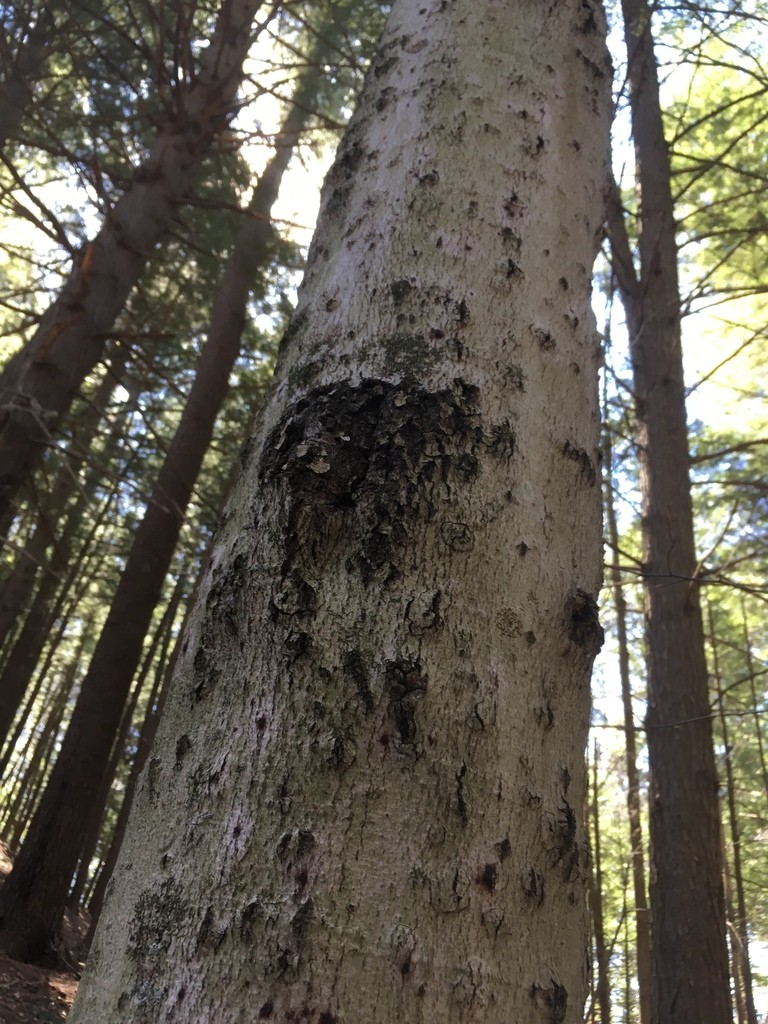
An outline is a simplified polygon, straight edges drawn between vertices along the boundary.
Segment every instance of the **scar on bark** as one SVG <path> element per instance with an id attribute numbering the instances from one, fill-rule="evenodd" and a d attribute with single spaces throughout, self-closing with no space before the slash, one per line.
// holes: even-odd
<path id="1" fill-rule="evenodd" d="M 604 632 L 599 622 L 598 611 L 598 606 L 594 598 L 584 591 L 579 589 L 569 601 L 567 607 L 568 634 L 571 640 L 580 647 L 584 648 L 594 656 L 599 652 L 604 640 Z"/>
<path id="2" fill-rule="evenodd" d="M 584 449 L 572 444 L 570 440 L 566 440 L 563 445 L 563 455 L 568 459 L 576 463 L 588 481 L 590 485 L 595 485 L 597 478 L 597 472 L 593 461 Z"/>
<path id="3" fill-rule="evenodd" d="M 542 1024 L 562 1024 L 566 1019 L 568 996 L 566 988 L 550 978 L 550 984 L 546 987 L 536 984 L 531 985 L 529 993 L 535 1007 L 539 1012 L 539 1019 Z"/>
<path id="4" fill-rule="evenodd" d="M 489 892 L 493 892 L 496 886 L 498 870 L 497 864 L 491 862 L 484 865 L 482 869 L 479 873 L 476 879 L 477 883 L 482 888 Z"/>
<path id="5" fill-rule="evenodd" d="M 385 688 L 389 698 L 388 713 L 396 728 L 400 741 L 405 744 L 414 744 L 416 737 L 416 729 L 415 712 L 417 699 L 423 696 L 427 687 L 427 680 L 418 661 L 398 660 L 387 662 L 384 675 Z"/>
<path id="6" fill-rule="evenodd" d="M 352 649 L 344 653 L 343 664 L 345 672 L 354 683 L 359 697 L 363 705 L 366 714 L 370 713 L 374 706 L 374 699 L 369 686 L 370 675 L 363 656 L 359 649 Z"/>

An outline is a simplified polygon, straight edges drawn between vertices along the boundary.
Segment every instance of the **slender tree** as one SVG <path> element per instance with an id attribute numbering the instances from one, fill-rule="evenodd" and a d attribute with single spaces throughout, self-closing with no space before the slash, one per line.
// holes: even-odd
<path id="1" fill-rule="evenodd" d="M 610 423 L 606 422 L 603 433 L 606 493 L 605 500 L 606 540 L 612 552 L 612 563 L 608 570 L 616 618 L 615 629 L 618 648 L 618 662 L 624 723 L 626 788 L 636 938 L 635 947 L 639 996 L 640 1024 L 651 1024 L 651 948 L 645 865 L 645 851 L 642 823 L 642 809 L 638 763 L 637 738 L 630 668 L 630 647 L 627 632 L 628 607 L 624 591 L 624 580 L 618 563 L 620 546 L 616 508 L 615 480 L 613 468 L 613 442 Z"/>
<path id="2" fill-rule="evenodd" d="M 596 973 L 594 984 L 592 1020 L 598 1019 L 601 1024 L 611 1024 L 611 997 L 609 967 L 610 956 L 605 937 L 602 896 L 603 888 L 603 865 L 601 853 L 599 773 L 601 751 L 596 741 L 592 755 L 591 803 L 589 808 L 591 821 L 591 846 L 593 855 L 590 892 L 590 898 Z M 599 1017 L 595 1018 L 595 1010 L 599 1012 Z"/>
<path id="3" fill-rule="evenodd" d="M 73 1021 L 350 1020 L 580 1021 L 585 991 L 587 858 L 582 816 L 589 668 L 601 638 L 594 600 L 599 583 L 599 532 L 597 346 L 588 293 L 601 209 L 610 79 L 599 4 L 570 0 L 553 5 L 398 0 L 360 105 L 325 185 L 322 212 L 295 318 L 283 344 L 277 378 L 212 556 L 210 581 L 199 603 L 93 947 L 93 973 L 81 988 Z"/>
<path id="4" fill-rule="evenodd" d="M 623 0 L 629 89 L 639 195 L 639 270 L 636 274 L 617 200 L 611 204 L 610 228 L 615 267 L 629 328 L 641 472 L 648 683 L 647 738 L 651 773 L 650 828 L 652 865 L 650 891 L 653 975 L 651 1015 L 652 1024 L 680 1024 L 696 1020 L 725 1024 L 731 1017 L 720 838 L 719 804 L 690 490 L 674 213 L 668 153 L 664 135 L 649 5 L 643 0 Z"/>

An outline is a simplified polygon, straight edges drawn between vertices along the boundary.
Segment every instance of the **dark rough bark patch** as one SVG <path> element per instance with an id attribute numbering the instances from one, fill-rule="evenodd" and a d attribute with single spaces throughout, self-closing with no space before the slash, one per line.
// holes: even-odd
<path id="1" fill-rule="evenodd" d="M 152 756 L 149 761 L 146 769 L 145 784 L 147 794 L 150 801 L 153 802 L 158 798 L 158 777 L 161 767 L 161 760 L 157 757 Z"/>
<path id="2" fill-rule="evenodd" d="M 129 928 L 129 948 L 131 957 L 141 964 L 149 962 L 157 958 L 158 950 L 167 951 L 174 935 L 183 931 L 193 908 L 183 897 L 183 890 L 179 882 L 169 877 L 161 883 L 146 890 L 137 898 Z"/>
<path id="3" fill-rule="evenodd" d="M 394 725 L 401 743 L 407 745 L 412 745 L 416 739 L 416 724 L 415 713 L 417 700 L 425 694 L 427 687 L 427 680 L 418 661 L 399 660 L 387 662 L 384 673 L 384 689 L 389 699 L 388 714 Z"/>
<path id="4" fill-rule="evenodd" d="M 589 34 L 600 30 L 595 17 L 595 12 L 593 7 L 589 0 L 582 0 L 582 13 L 584 16 L 579 25 L 579 32 L 583 34 Z"/>
<path id="5" fill-rule="evenodd" d="M 522 393 L 526 391 L 525 384 L 525 375 L 521 366 L 517 364 L 512 363 L 504 368 L 504 378 L 508 385 L 513 389 Z"/>
<path id="6" fill-rule="evenodd" d="M 276 850 L 278 858 L 282 860 L 290 860 L 288 865 L 289 869 L 296 862 L 305 858 L 316 845 L 316 838 L 313 832 L 307 829 L 298 829 L 283 833 L 278 842 Z"/>
<path id="7" fill-rule="evenodd" d="M 492 454 L 498 457 L 510 458 L 514 455 L 516 447 L 516 435 L 508 419 L 504 419 L 503 421 L 492 426 L 489 446 Z"/>
<path id="8" fill-rule="evenodd" d="M 192 743 L 187 734 L 182 734 L 177 740 L 175 747 L 175 768 L 179 770 L 186 755 L 192 749 Z"/>
<path id="9" fill-rule="evenodd" d="M 241 941 L 249 943 L 253 941 L 253 926 L 255 921 L 260 917 L 261 907 L 260 901 L 254 900 L 244 906 L 240 914 L 239 935 Z"/>
<path id="10" fill-rule="evenodd" d="M 444 522 L 441 527 L 441 535 L 448 547 L 455 551 L 467 552 L 473 550 L 475 541 L 474 534 L 467 524 L 452 522 Z"/>
<path id="11" fill-rule="evenodd" d="M 554 725 L 555 718 L 553 709 L 548 701 L 546 701 L 536 707 L 534 712 L 538 725 L 547 733 Z"/>
<path id="12" fill-rule="evenodd" d="M 566 799 L 562 797 L 556 814 L 549 819 L 550 840 L 548 844 L 551 862 L 552 866 L 560 866 L 563 878 L 566 882 L 575 881 L 581 873 L 581 853 L 577 836 L 577 821 L 575 812 Z"/>
<path id="13" fill-rule="evenodd" d="M 211 933 L 214 918 L 213 913 L 213 908 L 209 905 L 197 932 L 196 941 L 196 949 L 204 945 Z"/>
<path id="14" fill-rule="evenodd" d="M 575 596 L 570 599 L 567 605 L 566 612 L 568 627 L 568 634 L 573 643 L 583 648 L 592 657 L 596 656 L 602 646 L 604 639 L 604 632 L 599 622 L 598 606 L 594 598 L 583 590 L 578 590 Z"/>
<path id="15" fill-rule="evenodd" d="M 453 303 L 453 316 L 462 326 L 469 322 L 471 315 L 469 307 L 465 299 L 463 298 Z"/>
<path id="16" fill-rule="evenodd" d="M 352 505 L 357 491 L 366 484 L 377 484 L 397 470 L 407 468 L 407 460 L 418 466 L 428 445 L 436 442 L 442 451 L 471 439 L 482 437 L 476 422 L 478 389 L 458 379 L 455 389 L 429 392 L 411 379 L 398 383 L 366 378 L 355 386 L 345 382 L 315 388 L 288 410 L 266 441 L 259 476 L 262 483 L 284 478 L 289 484 L 293 495 L 315 503 L 344 508 Z M 390 470 L 387 457 L 395 463 Z"/>
<path id="17" fill-rule="evenodd" d="M 510 218 L 517 218 L 525 212 L 525 206 L 517 193 L 513 191 L 505 199 L 502 205 L 505 212 Z"/>
<path id="18" fill-rule="evenodd" d="M 493 892 L 496 886 L 498 870 L 498 865 L 494 863 L 489 863 L 484 865 L 482 869 L 479 873 L 476 880 L 478 884 L 482 888 L 489 892 Z"/>
<path id="19" fill-rule="evenodd" d="M 498 855 L 500 860 L 503 862 L 508 859 L 512 852 L 512 847 L 508 836 L 505 836 L 503 839 L 494 844 L 494 849 Z"/>
<path id="20" fill-rule="evenodd" d="M 296 939 L 297 944 L 301 945 L 305 942 L 310 925 L 314 917 L 314 905 L 313 900 L 309 897 L 301 903 L 297 910 L 291 919 L 290 926 L 293 933 Z"/>
<path id="21" fill-rule="evenodd" d="M 408 297 L 414 287 L 410 280 L 404 278 L 391 282 L 390 289 L 395 306 L 401 306 Z"/>
<path id="22" fill-rule="evenodd" d="M 421 595 L 417 598 L 411 598 L 406 607 L 405 616 L 408 621 L 409 632 L 416 636 L 422 636 L 431 631 L 437 632 L 442 628 L 443 622 L 440 612 L 440 607 L 442 596 L 442 592 L 438 590 L 429 594 Z"/>
<path id="23" fill-rule="evenodd" d="M 292 663 L 311 652 L 314 645 L 314 641 L 310 634 L 299 630 L 292 630 L 285 639 L 284 644 Z"/>
<path id="24" fill-rule="evenodd" d="M 301 575 L 298 571 L 294 570 L 284 582 L 282 589 L 274 595 L 270 603 L 274 618 L 279 614 L 290 616 L 309 615 L 313 614 L 317 606 L 317 595 L 315 590 Z"/>
<path id="25" fill-rule="evenodd" d="M 375 109 L 380 113 L 388 106 L 391 101 L 395 91 L 392 87 L 386 87 L 381 90 L 375 104 Z"/>
<path id="26" fill-rule="evenodd" d="M 193 666 L 195 674 L 195 683 L 192 692 L 195 703 L 203 700 L 217 684 L 220 676 L 219 670 L 211 665 L 208 650 L 208 642 L 210 638 L 204 624 L 201 642 L 193 661 Z"/>
<path id="27" fill-rule="evenodd" d="M 357 692 L 363 704 L 366 714 L 370 713 L 374 706 L 374 699 L 369 684 L 370 675 L 363 656 L 359 649 L 353 649 L 344 653 L 343 666 L 345 672 L 355 684 Z"/>
<path id="28" fill-rule="evenodd" d="M 521 279 L 526 276 L 520 266 L 511 258 L 507 258 L 506 269 L 506 277 L 509 279 L 515 278 L 516 279 Z"/>
<path id="29" fill-rule="evenodd" d="M 563 447 L 563 455 L 568 459 L 576 463 L 592 487 L 597 482 L 597 474 L 594 462 L 589 455 L 584 449 L 574 445 L 569 440 L 565 440 Z"/>
<path id="30" fill-rule="evenodd" d="M 531 998 L 538 1012 L 541 1024 L 563 1024 L 566 1018 L 568 999 L 567 989 L 550 978 L 550 985 L 545 988 L 537 984 L 532 985 L 530 991 Z"/>
<path id="31" fill-rule="evenodd" d="M 346 204 L 347 198 L 351 190 L 355 176 L 366 154 L 364 149 L 358 140 L 354 139 L 354 130 L 348 132 L 341 144 L 340 151 L 326 178 L 325 190 L 329 197 L 327 204 L 327 213 L 335 208 L 342 209 Z"/>
<path id="32" fill-rule="evenodd" d="M 594 78 L 599 80 L 605 78 L 607 72 L 601 68 L 579 48 L 577 48 L 576 53 L 590 73 Z"/>
<path id="33" fill-rule="evenodd" d="M 557 342 L 550 331 L 536 327 L 532 325 L 530 329 L 541 350 L 548 352 L 554 351 L 557 347 Z"/>
<path id="34" fill-rule="evenodd" d="M 545 896 L 545 881 L 544 876 L 533 867 L 529 867 L 529 869 L 523 873 L 522 880 L 522 887 L 527 897 L 538 906 L 542 906 Z"/>
<path id="35" fill-rule="evenodd" d="M 464 782 L 467 772 L 467 764 L 462 762 L 462 766 L 456 774 L 456 798 L 458 813 L 461 820 L 464 825 L 468 824 L 469 818 L 468 809 L 464 793 Z"/>
<path id="36" fill-rule="evenodd" d="M 367 378 L 354 385 L 346 382 L 315 388 L 289 409 L 265 442 L 259 476 L 263 486 L 274 485 L 286 491 L 281 503 L 287 511 L 284 571 L 286 576 L 301 554 L 318 561 L 336 544 L 356 545 L 347 563 L 350 570 L 360 572 L 366 584 L 376 581 L 384 585 L 399 577 L 398 552 L 409 540 L 409 526 L 415 519 L 430 520 L 435 514 L 433 495 L 436 487 L 471 483 L 480 465 L 473 452 L 484 441 L 477 410 L 478 389 L 457 378 L 452 388 L 431 393 L 410 378 L 399 383 Z"/>

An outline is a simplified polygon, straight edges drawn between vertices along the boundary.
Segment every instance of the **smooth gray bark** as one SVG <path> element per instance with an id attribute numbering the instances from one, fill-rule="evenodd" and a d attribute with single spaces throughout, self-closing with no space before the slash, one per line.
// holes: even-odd
<path id="1" fill-rule="evenodd" d="M 456 1021 L 580 1023 L 586 982 L 588 853 L 582 819 L 591 662 L 602 638 L 594 604 L 600 581 L 597 343 L 589 302 L 590 272 L 601 221 L 610 82 L 600 5 L 579 0 L 557 3 L 398 0 L 355 116 L 324 187 L 323 206 L 296 315 L 282 348 L 277 378 L 220 532 L 153 752 L 145 773 L 72 1020 L 115 1024 L 302 1019 L 328 1024 Z"/>

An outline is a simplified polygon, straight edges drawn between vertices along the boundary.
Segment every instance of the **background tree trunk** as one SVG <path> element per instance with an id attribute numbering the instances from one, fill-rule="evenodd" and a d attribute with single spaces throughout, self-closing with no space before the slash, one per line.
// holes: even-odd
<path id="1" fill-rule="evenodd" d="M 605 511 L 607 542 L 613 552 L 610 576 L 616 619 L 615 629 L 618 648 L 618 662 L 624 722 L 627 813 L 628 817 L 636 938 L 637 983 L 639 994 L 640 1024 L 651 1024 L 651 985 L 652 969 L 649 912 L 647 896 L 640 782 L 637 761 L 637 743 L 630 670 L 629 646 L 627 634 L 627 603 L 624 595 L 622 575 L 618 562 L 620 546 L 615 504 L 613 468 L 613 449 L 610 425 L 606 425 L 603 432 L 605 460 L 607 465 Z"/>
<path id="2" fill-rule="evenodd" d="M 601 208 L 610 82 L 599 5 L 568 0 L 557 5 L 396 2 L 362 101 L 324 188 L 323 210 L 294 321 L 285 339 L 275 386 L 214 549 L 209 583 L 180 656 L 178 676 L 142 786 L 73 1019 L 147 1022 L 257 1019 L 334 1021 L 581 1021 L 585 987 L 588 863 L 582 818 L 591 662 L 602 638 L 594 604 L 600 578 L 597 347 L 588 295 Z"/>
<path id="3" fill-rule="evenodd" d="M 690 491 L 674 214 L 648 5 L 644 0 L 623 0 L 633 133 L 639 191 L 639 277 L 635 277 L 623 227 L 613 205 L 612 242 L 616 242 L 616 267 L 630 334 L 643 498 L 644 585 L 647 630 L 648 706 L 646 723 L 651 775 L 650 801 L 652 957 L 653 961 L 652 1024 L 681 1024 L 699 1020 L 722 1024 L 731 1020 L 718 797 Z"/>

